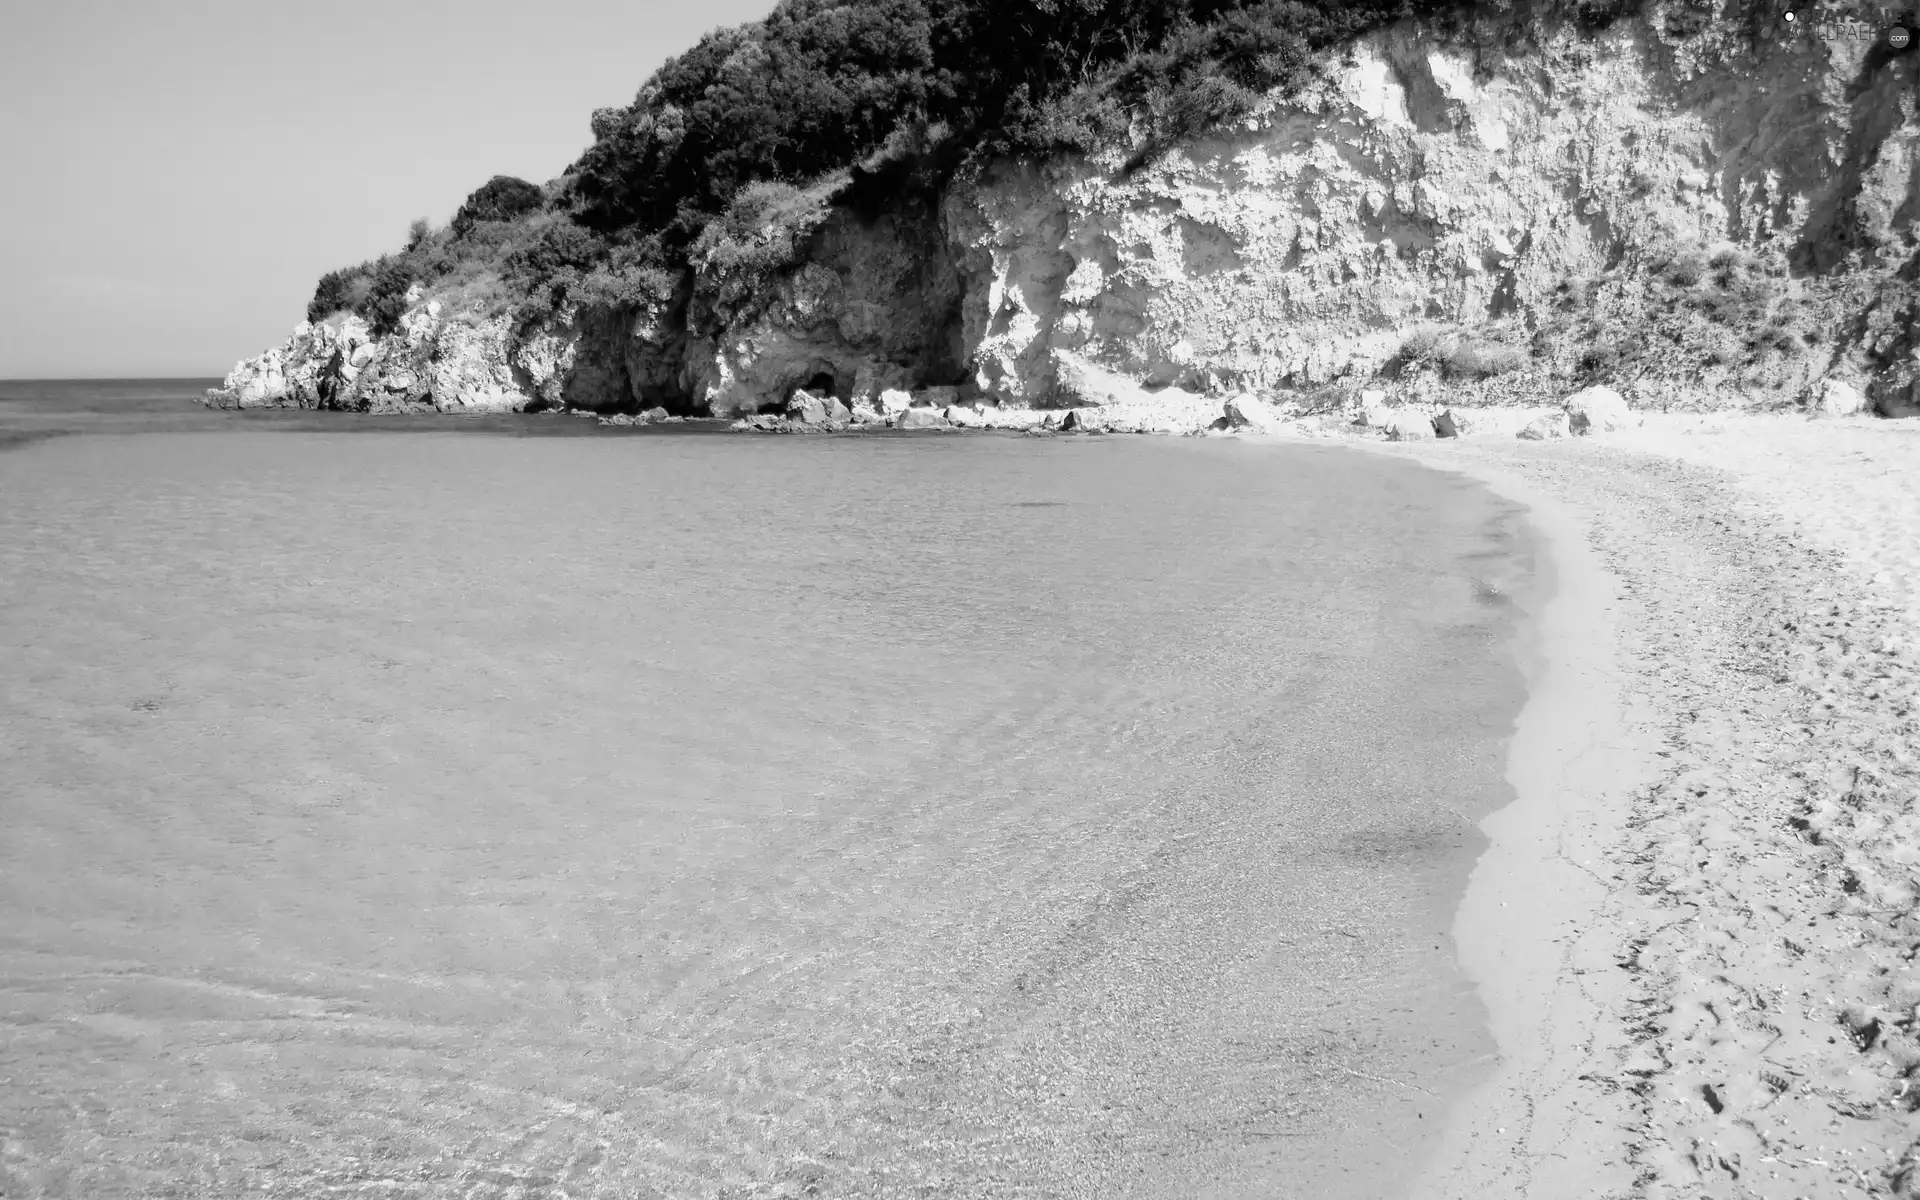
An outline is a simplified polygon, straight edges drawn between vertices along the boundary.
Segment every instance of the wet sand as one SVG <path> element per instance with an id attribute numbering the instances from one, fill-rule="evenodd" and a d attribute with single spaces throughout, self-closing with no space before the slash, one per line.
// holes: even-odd
<path id="1" fill-rule="evenodd" d="M 1534 507 L 1530 519 L 1547 533 L 1560 591 L 1541 621 L 1538 659 L 1510 766 L 1519 801 L 1485 823 L 1492 840 L 1460 912 L 1462 958 L 1489 1004 L 1503 1066 L 1458 1108 L 1423 1196 L 1844 1197 L 1916 1194 L 1920 987 L 1914 981 L 1920 777 L 1915 630 L 1920 628 L 1920 430 L 1911 422 L 1653 415 L 1638 430 L 1559 444 L 1485 440 L 1369 449 L 1460 471 Z"/>

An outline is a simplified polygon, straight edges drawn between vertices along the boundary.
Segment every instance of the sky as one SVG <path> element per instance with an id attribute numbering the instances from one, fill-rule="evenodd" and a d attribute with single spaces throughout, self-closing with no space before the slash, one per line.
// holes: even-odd
<path id="1" fill-rule="evenodd" d="M 468 193 L 497 173 L 543 182 L 558 176 L 589 142 L 594 108 L 628 103 L 653 69 L 713 28 L 761 17 L 773 0 L 551 0 L 535 6 L 498 0 L 338 0 L 322 7 L 257 0 L 8 0 L 0 12 L 0 378 L 211 377 L 287 338 L 322 272 L 400 248 L 413 218 L 445 224 Z"/>

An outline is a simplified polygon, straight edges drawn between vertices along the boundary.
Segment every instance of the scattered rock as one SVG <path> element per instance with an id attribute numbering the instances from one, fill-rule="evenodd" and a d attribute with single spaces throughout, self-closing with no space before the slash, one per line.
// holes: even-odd
<path id="1" fill-rule="evenodd" d="M 894 418 L 894 427 L 903 430 L 943 428 L 948 427 L 948 423 L 939 411 L 930 408 L 912 407 L 902 411 Z"/>
<path id="2" fill-rule="evenodd" d="M 829 396 L 822 399 L 825 412 L 825 423 L 830 429 L 842 430 L 848 427 L 852 422 L 851 410 L 837 397 Z"/>
<path id="3" fill-rule="evenodd" d="M 1356 428 L 1386 429 L 1394 417 L 1394 411 L 1382 405 L 1364 405 L 1352 423 Z M 1368 393 L 1372 395 L 1383 395 L 1383 393 Z"/>
<path id="4" fill-rule="evenodd" d="M 1574 435 L 1614 432 L 1636 423 L 1623 397 L 1613 389 L 1603 386 L 1594 386 L 1581 390 L 1568 397 L 1564 403 L 1570 433 Z"/>
<path id="5" fill-rule="evenodd" d="M 1392 416 L 1384 426 L 1389 441 L 1412 441 L 1433 440 L 1436 435 L 1434 420 L 1429 416 L 1419 411 L 1403 411 Z"/>
<path id="6" fill-rule="evenodd" d="M 1026 430 L 1044 424 L 1050 414 L 1041 411 L 1025 408 L 998 406 L 991 406 L 978 410 L 984 426 L 991 429 Z"/>
<path id="7" fill-rule="evenodd" d="M 598 423 L 602 426 L 637 426 L 676 420 L 670 416 L 664 407 L 655 407 L 635 414 L 617 414 L 609 416 L 599 416 Z M 593 413 L 581 413 L 585 416 L 593 416 Z"/>
<path id="8" fill-rule="evenodd" d="M 1920 378 L 1909 383 L 1901 378 L 1890 382 L 1877 381 L 1871 390 L 1874 410 L 1877 415 L 1887 418 L 1900 418 L 1920 416 Z"/>
<path id="9" fill-rule="evenodd" d="M 1519 430 L 1516 436 L 1524 440 L 1549 440 L 1568 436 L 1569 419 L 1566 412 L 1542 415 L 1530 422 Z"/>
<path id="10" fill-rule="evenodd" d="M 893 363 L 868 359 L 857 365 L 851 394 L 856 406 L 863 403 L 870 407 L 878 407 L 879 398 L 888 390 L 899 390 L 903 393 L 912 386 L 913 374 L 909 369 Z"/>
<path id="11" fill-rule="evenodd" d="M 1058 426 L 1061 432 L 1103 433 L 1108 431 L 1108 423 L 1094 409 L 1076 408 L 1068 411 Z"/>
<path id="12" fill-rule="evenodd" d="M 1230 398 L 1225 404 L 1225 419 L 1232 427 L 1264 432 L 1274 432 L 1284 426 L 1284 417 L 1278 409 L 1250 393 L 1243 393 Z"/>
<path id="13" fill-rule="evenodd" d="M 948 423 L 959 428 L 985 428 L 988 423 L 984 416 L 977 410 L 956 404 L 942 410 L 942 414 Z"/>
<path id="14" fill-rule="evenodd" d="M 855 426 L 884 425 L 889 423 L 890 418 L 871 404 L 864 401 L 856 401 L 849 411 L 849 422 Z"/>
<path id="15" fill-rule="evenodd" d="M 1845 379 L 1829 377 L 1823 384 L 1817 401 L 1813 408 L 1813 415 L 1825 417 L 1846 417 L 1862 413 L 1868 406 L 1868 399 L 1862 390 Z"/>
<path id="16" fill-rule="evenodd" d="M 787 405 L 786 414 L 788 419 L 798 424 L 809 425 L 823 424 L 827 419 L 827 410 L 824 398 L 810 391 L 802 390 L 796 392 Z"/>

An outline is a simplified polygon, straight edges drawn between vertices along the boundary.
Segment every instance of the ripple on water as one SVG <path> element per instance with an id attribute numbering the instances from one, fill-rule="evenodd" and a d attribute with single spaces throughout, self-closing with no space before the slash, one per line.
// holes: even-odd
<path id="1" fill-rule="evenodd" d="M 55 1195 L 190 1193 L 468 1195 L 1021 1195 L 1390 1194 L 1489 1045 L 1445 937 L 1483 815 L 1503 800 L 1502 744 L 1521 697 L 1503 645 L 1517 544 L 1515 512 L 1454 478 L 1335 450 L 1157 440 L 557 439 L 216 432 L 63 438 L 0 455 L 0 656 L 0 819 L 0 969 L 9 990 L 8 1178 Z"/>

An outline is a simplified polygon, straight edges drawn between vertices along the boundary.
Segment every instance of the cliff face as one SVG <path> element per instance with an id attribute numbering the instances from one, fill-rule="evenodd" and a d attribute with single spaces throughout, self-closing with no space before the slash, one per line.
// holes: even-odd
<path id="1" fill-rule="evenodd" d="M 1442 385 L 1465 400 L 1572 390 L 1580 381 L 1611 380 L 1636 401 L 1782 406 L 1814 403 L 1831 378 L 1867 388 L 1886 412 L 1905 411 L 1916 382 L 1913 274 L 1919 135 L 1911 61 L 1891 51 L 1876 13 L 1854 31 L 1833 15 L 1770 26 L 1698 19 L 1681 5 L 1657 4 L 1594 35 L 1554 18 L 1498 12 L 1450 33 L 1410 23 L 1361 40 L 1315 91 L 1128 174 L 1117 158 L 1003 166 L 949 188 L 936 206 L 906 202 L 880 217 L 839 212 L 812 235 L 803 262 L 762 283 L 695 272 L 681 304 L 658 312 L 569 313 L 532 332 L 438 310 L 422 295 L 397 334 L 372 341 L 358 322 L 300 329 L 286 346 L 240 366 L 210 402 L 383 409 L 667 408 L 726 417 L 778 406 L 809 383 L 854 401 L 890 390 L 959 385 L 959 398 L 1028 408 L 1095 402 L 1087 378 L 1206 393 L 1375 387 L 1417 398 Z"/>

